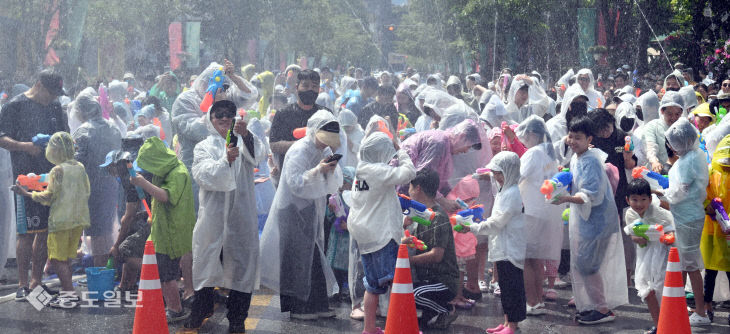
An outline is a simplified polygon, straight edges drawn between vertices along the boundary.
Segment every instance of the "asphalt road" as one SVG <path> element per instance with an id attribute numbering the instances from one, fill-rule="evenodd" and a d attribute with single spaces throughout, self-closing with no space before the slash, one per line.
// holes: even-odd
<path id="1" fill-rule="evenodd" d="M 69 310 L 55 309 L 47 307 L 38 311 L 27 302 L 6 301 L 0 304 L 0 333 L 8 334 L 23 333 L 91 333 L 95 334 L 108 333 L 131 333 L 134 319 L 134 309 L 121 307 L 81 307 Z M 641 333 L 652 324 L 646 306 L 641 304 L 633 289 L 630 290 L 631 304 L 616 309 L 617 319 L 611 323 L 594 326 L 579 325 L 572 320 L 574 310 L 565 306 L 570 296 L 570 288 L 558 290 L 560 298 L 557 302 L 547 303 L 548 313 L 544 315 L 531 317 L 520 323 L 521 333 L 560 333 L 564 334 L 583 333 Z M 279 309 L 279 298 L 267 291 L 257 291 L 254 296 L 247 325 L 248 333 L 362 333 L 362 322 L 349 319 L 350 304 L 341 302 L 333 305 L 338 314 L 336 318 L 309 322 L 290 320 L 287 313 L 281 313 Z M 484 298 L 470 310 L 460 310 L 458 319 L 447 331 L 424 330 L 424 333 L 484 333 L 485 328 L 492 327 L 503 320 L 499 298 L 489 294 L 484 294 Z M 201 329 L 199 333 L 227 333 L 228 324 L 225 315 L 225 307 L 221 306 L 217 309 L 216 313 Z M 730 333 L 728 322 L 728 309 L 716 310 L 715 322 L 712 326 L 701 328 L 693 328 L 693 333 Z M 171 324 L 169 333 L 175 333 L 182 324 Z M 384 319 L 379 318 L 378 325 L 384 328 Z"/>

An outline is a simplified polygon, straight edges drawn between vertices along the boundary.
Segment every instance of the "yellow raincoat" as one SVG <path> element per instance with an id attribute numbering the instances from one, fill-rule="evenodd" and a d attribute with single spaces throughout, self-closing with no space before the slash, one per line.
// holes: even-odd
<path id="1" fill-rule="evenodd" d="M 725 235 L 717 222 L 706 216 L 700 246 L 706 269 L 730 272 L 730 248 Z M 716 197 L 722 199 L 723 204 L 726 209 L 730 208 L 730 167 L 722 166 L 718 161 L 721 159 L 726 159 L 730 158 L 730 134 L 722 139 L 715 152 L 710 166 L 709 173 L 710 178 L 707 190 L 707 197 L 708 201 Z"/>

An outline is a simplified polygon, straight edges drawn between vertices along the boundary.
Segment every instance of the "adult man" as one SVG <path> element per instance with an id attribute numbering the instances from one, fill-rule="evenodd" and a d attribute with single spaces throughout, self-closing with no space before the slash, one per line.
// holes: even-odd
<path id="1" fill-rule="evenodd" d="M 310 70 L 305 70 L 298 73 L 296 85 L 297 101 L 276 113 L 272 122 L 269 141 L 276 165 L 281 171 L 286 153 L 297 139 L 293 134 L 294 129 L 305 127 L 309 118 L 320 109 L 331 111 L 315 103 L 320 87 L 320 77 L 317 72 Z"/>
<path id="2" fill-rule="evenodd" d="M 388 117 L 393 131 L 398 130 L 398 120 L 399 114 L 393 102 L 393 98 L 396 92 L 392 86 L 388 85 L 382 85 L 377 88 L 377 93 L 375 101 L 370 103 L 363 108 L 358 118 L 358 122 L 364 130 L 366 128 L 369 121 L 372 116 L 377 115 L 383 117 L 383 118 Z"/>
<path id="3" fill-rule="evenodd" d="M 53 166 L 44 156 L 42 146 L 33 144 L 32 138 L 38 134 L 50 135 L 59 131 L 69 131 L 67 117 L 57 99 L 64 94 L 62 77 L 48 69 L 40 72 L 34 86 L 28 91 L 11 99 L 0 111 L 0 147 L 10 151 L 14 179 L 21 174 L 35 173 L 39 174 L 48 173 Z M 25 217 L 17 217 L 18 230 L 16 250 L 19 276 L 19 288 L 15 296 L 16 301 L 23 301 L 31 290 L 40 284 L 47 257 L 47 248 L 46 243 L 49 212 L 49 208 L 34 201 L 24 201 L 24 208 L 19 207 Z M 32 259 L 33 264 L 30 285 L 28 281 L 28 268 Z M 23 204 L 16 199 L 16 207 Z"/>
<path id="4" fill-rule="evenodd" d="M 475 110 L 479 110 L 478 102 L 471 93 L 462 91 L 462 87 L 461 82 L 459 78 L 455 76 L 450 76 L 447 82 L 446 88 L 449 95 L 453 96 L 463 101 L 473 109 Z"/>
<path id="5" fill-rule="evenodd" d="M 354 113 L 359 117 L 362 108 L 371 102 L 373 97 L 376 93 L 378 86 L 378 81 L 373 77 L 369 76 L 364 79 L 360 85 L 359 83 L 360 88 L 359 92 L 359 96 L 356 95 L 351 98 L 346 105 L 346 109 L 350 110 Z"/>

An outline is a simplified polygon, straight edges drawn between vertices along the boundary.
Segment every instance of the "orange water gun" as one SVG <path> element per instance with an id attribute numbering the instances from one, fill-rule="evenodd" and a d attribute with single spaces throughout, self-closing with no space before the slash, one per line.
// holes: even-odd
<path id="1" fill-rule="evenodd" d="M 19 175 L 17 178 L 17 183 L 31 191 L 45 191 L 48 186 L 48 174 L 37 175 L 33 173 L 30 173 L 26 175 Z"/>

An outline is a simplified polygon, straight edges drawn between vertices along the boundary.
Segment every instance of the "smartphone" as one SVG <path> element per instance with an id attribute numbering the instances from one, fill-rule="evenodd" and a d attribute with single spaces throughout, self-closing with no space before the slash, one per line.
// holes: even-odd
<path id="1" fill-rule="evenodd" d="M 326 163 L 330 163 L 334 161 L 339 161 L 342 157 L 342 155 L 340 154 L 334 154 L 327 158 Z"/>

